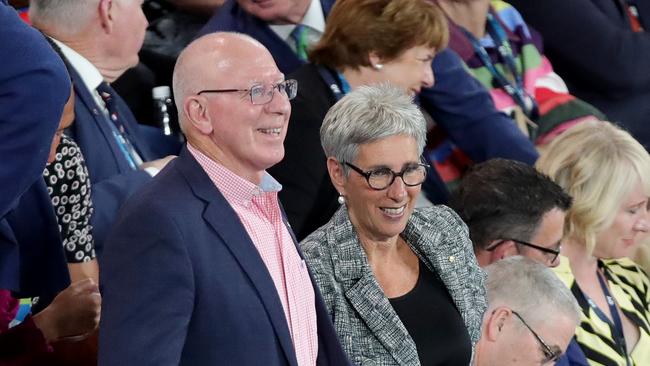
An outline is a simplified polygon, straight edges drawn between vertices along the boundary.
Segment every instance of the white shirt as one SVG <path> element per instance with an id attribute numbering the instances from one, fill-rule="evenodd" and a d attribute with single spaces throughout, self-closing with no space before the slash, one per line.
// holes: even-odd
<path id="1" fill-rule="evenodd" d="M 320 0 L 312 0 L 307 11 L 300 24 L 306 26 L 306 35 L 307 43 L 310 47 L 318 42 L 325 29 L 325 19 Z M 296 48 L 294 40 L 290 37 L 291 33 L 295 28 L 296 24 L 278 25 L 269 24 L 270 28 L 283 40 L 289 45 L 291 49 L 295 52 Z"/>
<path id="2" fill-rule="evenodd" d="M 51 38 L 60 48 L 63 54 L 71 65 L 79 75 L 87 89 L 90 91 L 97 105 L 101 107 L 106 115 L 108 115 L 108 111 L 107 111 L 103 100 L 96 89 L 104 81 L 103 77 L 97 68 L 88 60 L 83 56 L 63 43 L 53 38 Z"/>

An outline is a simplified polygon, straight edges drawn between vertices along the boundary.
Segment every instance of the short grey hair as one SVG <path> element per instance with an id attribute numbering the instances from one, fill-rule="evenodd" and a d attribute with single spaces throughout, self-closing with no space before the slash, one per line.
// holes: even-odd
<path id="1" fill-rule="evenodd" d="M 98 9 L 99 0 L 30 0 L 29 13 L 31 22 L 39 29 L 56 30 L 57 35 L 75 35 L 86 27 Z"/>
<path id="2" fill-rule="evenodd" d="M 551 269 L 533 260 L 520 256 L 512 256 L 498 261 L 486 267 L 487 276 L 486 287 L 488 299 L 488 311 L 500 306 L 506 306 L 518 312 L 525 318 L 535 323 L 540 324 L 545 321 L 554 321 L 554 318 L 563 317 L 573 320 L 577 324 L 580 318 L 581 311 L 574 297 L 569 289 L 557 276 Z"/>
<path id="3" fill-rule="evenodd" d="M 375 86 L 362 86 L 346 95 L 329 110 L 320 129 L 321 143 L 326 155 L 335 158 L 340 162 L 353 162 L 356 158 L 360 146 L 384 138 L 399 135 L 406 135 L 414 138 L 418 147 L 418 155 L 422 154 L 426 140 L 426 121 L 418 106 L 414 102 L 412 97 L 408 95 L 401 89 L 385 84 Z"/>

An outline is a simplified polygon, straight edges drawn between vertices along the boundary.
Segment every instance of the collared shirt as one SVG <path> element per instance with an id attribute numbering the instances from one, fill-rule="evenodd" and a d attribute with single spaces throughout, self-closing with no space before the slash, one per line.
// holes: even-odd
<path id="1" fill-rule="evenodd" d="M 311 46 L 318 42 L 325 29 L 325 19 L 322 8 L 321 1 L 319 0 L 312 0 L 308 9 L 300 24 L 306 26 L 307 34 L 306 33 L 307 40 L 307 44 Z M 290 46 L 292 50 L 296 51 L 296 47 L 295 43 L 291 37 L 292 32 L 296 26 L 295 24 L 280 25 L 275 25 L 271 24 L 270 27 L 276 34 Z"/>
<path id="2" fill-rule="evenodd" d="M 314 291 L 305 262 L 301 259 L 293 240 L 283 220 L 277 196 L 282 187 L 275 179 L 265 172 L 259 187 L 237 175 L 188 144 L 188 149 L 235 211 L 260 255 L 273 281 L 283 308 L 299 365 L 315 365 L 318 351 L 318 342 Z"/>
<path id="3" fill-rule="evenodd" d="M 91 93 L 97 105 L 101 107 L 105 114 L 108 115 L 108 112 L 102 99 L 96 89 L 103 81 L 103 77 L 97 68 L 88 60 L 83 56 L 65 44 L 53 38 L 51 38 L 60 48 L 62 53 L 81 78 L 85 86 Z"/>

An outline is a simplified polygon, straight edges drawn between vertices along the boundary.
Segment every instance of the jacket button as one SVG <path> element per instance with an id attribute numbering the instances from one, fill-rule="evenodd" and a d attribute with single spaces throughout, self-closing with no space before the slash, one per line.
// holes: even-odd
<path id="1" fill-rule="evenodd" d="M 452 262 L 452 264 L 455 260 L 455 256 L 451 255 L 453 256 L 451 256 L 448 258 L 449 262 Z"/>

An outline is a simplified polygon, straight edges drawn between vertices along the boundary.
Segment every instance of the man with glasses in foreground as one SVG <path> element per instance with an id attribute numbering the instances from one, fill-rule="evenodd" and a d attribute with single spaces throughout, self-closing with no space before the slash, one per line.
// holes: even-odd
<path id="1" fill-rule="evenodd" d="M 473 366 L 507 366 L 511 365 L 526 366 L 554 365 L 566 348 L 574 333 L 580 318 L 579 307 L 570 291 L 549 268 L 540 263 L 521 256 L 514 256 L 489 265 L 485 269 L 488 275 L 486 286 L 489 306 L 484 316 L 481 338 L 476 347 Z"/>
<path id="2" fill-rule="evenodd" d="M 532 167 L 513 160 L 494 159 L 474 166 L 470 169 L 452 195 L 449 204 L 459 215 L 468 226 L 478 262 L 483 267 L 503 258 L 515 255 L 521 255 L 535 260 L 549 267 L 556 267 L 559 263 L 559 256 L 566 212 L 571 205 L 572 199 L 561 187 Z"/>
<path id="3" fill-rule="evenodd" d="M 347 365 L 348 361 L 335 335 L 322 299 L 300 254 L 279 204 L 277 194 L 282 187 L 265 171 L 284 157 L 283 143 L 291 109 L 289 101 L 296 93 L 296 81 L 285 80 L 269 53 L 259 42 L 241 34 L 217 33 L 196 39 L 180 54 L 174 72 L 174 88 L 181 127 L 189 142 L 176 160 L 126 204 L 111 235 L 102 266 L 105 299 L 100 334 L 100 365 Z"/>

